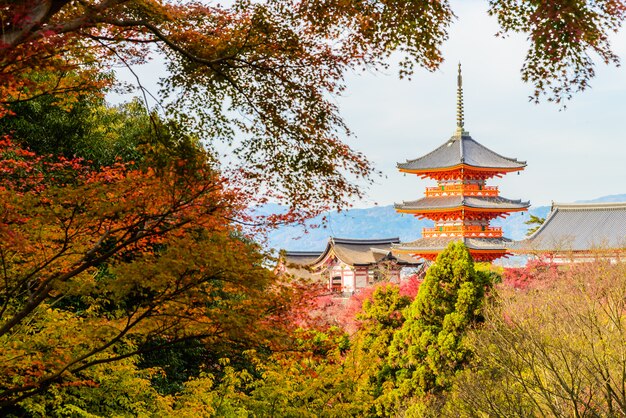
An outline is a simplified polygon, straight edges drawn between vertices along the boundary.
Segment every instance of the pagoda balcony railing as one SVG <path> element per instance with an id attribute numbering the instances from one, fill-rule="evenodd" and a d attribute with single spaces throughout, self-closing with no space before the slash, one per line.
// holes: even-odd
<path id="1" fill-rule="evenodd" d="M 451 184 L 449 185 L 445 185 L 434 187 L 427 187 L 425 194 L 428 197 L 455 196 L 459 195 L 468 196 L 499 196 L 499 191 L 497 186 L 484 186 L 473 184 Z"/>
<path id="2" fill-rule="evenodd" d="M 422 231 L 422 237 L 426 238 L 435 237 L 464 237 L 487 238 L 503 237 L 502 227 L 487 227 L 468 225 L 460 225 L 458 226 L 443 226 L 431 228 L 424 228 Z"/>

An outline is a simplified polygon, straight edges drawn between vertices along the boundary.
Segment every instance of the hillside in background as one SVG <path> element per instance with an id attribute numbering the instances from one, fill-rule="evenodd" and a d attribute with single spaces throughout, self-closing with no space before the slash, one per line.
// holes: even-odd
<path id="1" fill-rule="evenodd" d="M 322 250 L 325 246 L 329 236 L 352 238 L 376 238 L 399 237 L 401 241 L 410 241 L 419 238 L 423 227 L 432 226 L 432 222 L 427 220 L 420 220 L 410 215 L 402 215 L 395 212 L 392 205 L 360 209 L 353 209 L 338 213 L 328 213 L 325 226 L 305 229 L 301 227 L 282 227 L 269 234 L 268 243 L 271 248 L 278 249 L 285 249 L 295 251 Z M 503 227 L 505 236 L 515 240 L 523 239 L 529 226 L 523 223 L 529 219 L 529 213 L 544 218 L 551 211 L 549 206 L 531 207 L 530 212 L 515 213 L 506 218 L 494 221 L 492 225 Z M 590 200 L 580 200 L 585 203 L 626 201 L 626 194 L 621 194 L 602 197 Z M 321 216 L 312 220 L 309 225 L 321 224 Z M 270 209 L 276 210 L 277 206 Z"/>

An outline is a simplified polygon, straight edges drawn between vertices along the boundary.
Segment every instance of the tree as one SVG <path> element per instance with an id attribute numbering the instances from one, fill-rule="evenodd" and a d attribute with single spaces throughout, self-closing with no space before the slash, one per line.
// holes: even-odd
<path id="1" fill-rule="evenodd" d="M 342 136 L 348 132 L 331 97 L 343 91 L 342 78 L 345 71 L 358 67 L 381 66 L 393 50 L 403 50 L 407 56 L 406 67 L 408 71 L 415 60 L 433 69 L 441 59 L 437 46 L 446 37 L 445 26 L 452 15 L 447 5 L 427 2 L 373 3 L 350 4 L 317 2 L 293 4 L 289 1 L 259 3 L 242 0 L 227 8 L 193 2 L 174 2 L 105 0 L 86 3 L 66 0 L 31 0 L 24 2 L 9 2 L 1 10 L 4 24 L 0 57 L 2 89 L 0 97 L 6 105 L 46 94 L 62 95 L 70 105 L 77 95 L 67 93 L 99 89 L 113 82 L 107 75 L 112 63 L 135 64 L 145 62 L 157 47 L 165 54 L 169 75 L 162 80 L 165 112 L 178 118 L 181 127 L 195 130 L 210 147 L 219 139 L 231 143 L 238 163 L 229 174 L 252 196 L 272 197 L 309 216 L 318 214 L 329 206 L 344 207 L 352 196 L 361 196 L 362 188 L 350 182 L 353 177 L 364 178 L 372 173 L 372 167 L 364 156 L 341 142 Z"/>
<path id="2" fill-rule="evenodd" d="M 592 54 L 597 55 L 606 64 L 613 63 L 619 66 L 619 59 L 611 48 L 610 36 L 621 28 L 626 12 L 626 3 L 622 1 L 540 1 L 534 2 L 523 0 L 490 0 L 489 14 L 496 16 L 502 29 L 499 35 L 504 36 L 509 32 L 519 32 L 528 34 L 529 48 L 522 70 L 522 79 L 532 84 L 535 89 L 532 99 L 537 103 L 542 96 L 558 103 L 569 100 L 574 92 L 586 90 L 595 74 Z"/>
<path id="3" fill-rule="evenodd" d="M 401 328 L 395 333 L 389 352 L 389 362 L 395 374 L 396 389 L 387 395 L 396 404 L 396 408 L 409 408 L 416 412 L 423 408 L 430 408 L 433 415 L 437 396 L 451 387 L 454 375 L 468 363 L 471 353 L 466 342 L 466 334 L 471 326 L 482 320 L 482 310 L 485 293 L 491 282 L 491 274 L 475 270 L 470 253 L 462 242 L 452 242 L 437 258 L 436 262 L 430 267 L 423 282 L 420 286 L 418 296 L 405 313 L 406 320 Z"/>
<path id="4" fill-rule="evenodd" d="M 538 230 L 545 221 L 545 218 L 542 218 L 531 214 L 530 219 L 524 222 L 527 225 L 529 225 L 529 228 L 526 234 L 526 236 L 530 236 L 531 235 Z"/>
<path id="5" fill-rule="evenodd" d="M 68 111 L 59 105 L 60 100 L 48 95 L 24 102 L 12 104 L 10 108 L 14 114 L 0 119 L 0 134 L 10 136 L 12 140 L 39 155 L 50 155 L 61 156 L 68 159 L 80 158 L 93 167 L 111 166 L 119 160 L 140 162 L 144 157 L 143 153 L 150 144 L 158 141 L 159 137 L 153 135 L 150 118 L 145 107 L 137 100 L 118 106 L 109 106 L 102 97 L 95 95 L 81 95 Z"/>
<path id="6" fill-rule="evenodd" d="M 506 286 L 499 289 L 499 297 L 487 306 L 485 324 L 469 338 L 470 346 L 476 354 L 472 363 L 457 380 L 446 411 L 446 416 L 455 417 L 464 416 L 523 417 L 536 416 L 616 417 L 626 415 L 626 393 L 624 386 L 626 375 L 626 327 L 624 322 L 626 278 L 624 263 L 613 264 L 598 261 L 591 263 L 563 266 L 559 269 L 557 277 L 547 282 L 539 277 L 532 281 L 529 288 L 521 290 Z"/>
<path id="7" fill-rule="evenodd" d="M 113 363 L 194 339 L 210 349 L 231 343 L 233 347 L 276 348 L 280 340 L 276 338 L 291 288 L 278 281 L 264 266 L 264 254 L 226 220 L 235 216 L 241 205 L 200 149 L 164 160 L 165 152 L 155 153 L 162 158 L 151 162 L 149 153 L 142 163 L 122 163 L 96 170 L 78 160 L 39 156 L 4 139 L 0 144 L 0 261 L 2 266 L 0 290 L 0 409 L 11 411 L 30 398 L 57 388 L 93 385 L 92 371 L 100 365 Z"/>
<path id="8" fill-rule="evenodd" d="M 220 139 L 232 144 L 236 165 L 230 175 L 237 176 L 250 195 L 271 197 L 312 216 L 332 206 L 342 208 L 363 190 L 351 181 L 374 173 L 366 158 L 340 141 L 348 131 L 332 98 L 343 91 L 343 78 L 348 70 L 385 67 L 394 50 L 402 53 L 401 76 L 410 76 L 416 64 L 433 71 L 442 62 L 440 47 L 455 16 L 448 3 L 419 0 L 337 2 L 284 0 L 261 2 L 237 0 L 229 7 L 192 2 L 169 2 L 126 0 L 99 0 L 75 2 L 68 0 L 4 0 L 0 9 L 2 28 L 0 51 L 0 104 L 6 105 L 50 94 L 58 96 L 69 107 L 81 91 L 98 91 L 115 83 L 109 72 L 113 64 L 132 65 L 144 62 L 160 50 L 169 72 L 162 81 L 163 108 L 179 119 L 180 126 L 193 127 L 210 146 Z M 530 3 L 522 0 L 492 0 L 490 13 L 497 16 L 504 32 L 527 32 L 531 45 L 522 76 L 536 87 L 535 99 L 544 92 L 557 102 L 587 87 L 595 68 L 589 54 L 596 53 L 606 62 L 618 62 L 609 42 L 609 34 L 620 27 L 626 8 L 623 1 Z"/>
<path id="9" fill-rule="evenodd" d="M 401 294 L 399 286 L 388 283 L 378 285 L 368 299 L 363 302 L 362 310 L 357 316 L 360 326 L 353 340 L 352 356 L 355 360 L 355 365 L 361 376 L 358 387 L 358 391 L 364 393 L 363 415 L 374 416 L 384 415 L 388 412 L 380 399 L 389 388 L 389 384 L 393 379 L 393 369 L 389 365 L 387 361 L 391 344 L 395 334 L 403 325 L 405 318 L 403 313 L 413 300 L 409 297 Z"/>

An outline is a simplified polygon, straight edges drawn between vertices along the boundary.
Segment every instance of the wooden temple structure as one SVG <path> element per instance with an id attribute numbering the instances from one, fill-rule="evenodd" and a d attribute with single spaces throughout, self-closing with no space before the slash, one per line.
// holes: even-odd
<path id="1" fill-rule="evenodd" d="M 604 203 L 553 203 L 549 214 L 539 229 L 526 239 L 515 243 L 511 250 L 515 253 L 530 255 L 557 263 L 586 262 L 601 259 L 608 260 L 612 262 L 626 261 L 626 202 L 608 202 Z"/>
<path id="2" fill-rule="evenodd" d="M 412 242 L 397 244 L 393 247 L 394 253 L 401 253 L 432 260 L 452 241 L 463 240 L 475 261 L 491 261 L 509 254 L 507 249 L 513 241 L 503 237 L 502 228 L 490 226 L 490 221 L 498 217 L 505 217 L 513 212 L 526 211 L 530 202 L 508 199 L 500 196 L 498 188 L 487 184 L 487 180 L 525 169 L 526 162 L 502 156 L 475 141 L 464 128 L 463 96 L 461 68 L 459 63 L 457 83 L 457 129 L 451 138 L 435 150 L 421 157 L 396 165 L 401 172 L 414 174 L 423 179 L 428 178 L 437 181 L 436 187 L 427 187 L 423 198 L 394 205 L 397 212 L 409 214 L 434 221 L 434 228 L 423 228 L 422 238 Z"/>
<path id="3" fill-rule="evenodd" d="M 329 289 L 337 293 L 354 293 L 376 282 L 384 281 L 400 283 L 402 268 L 419 269 L 423 267 L 423 260 L 415 260 L 409 254 L 392 254 L 392 245 L 401 243 L 399 238 L 361 239 L 330 237 L 325 249 L 321 251 L 288 251 L 283 253 L 277 268 L 278 272 L 325 283 Z"/>

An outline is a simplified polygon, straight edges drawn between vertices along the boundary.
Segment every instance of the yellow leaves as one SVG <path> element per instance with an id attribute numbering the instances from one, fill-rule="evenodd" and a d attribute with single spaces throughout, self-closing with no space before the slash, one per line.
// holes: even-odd
<path id="1" fill-rule="evenodd" d="M 252 378 L 247 371 L 237 371 L 229 365 L 231 360 L 223 358 L 217 362 L 223 367 L 223 375 L 218 383 L 212 374 L 203 373 L 185 383 L 182 393 L 175 397 L 174 408 L 175 415 L 189 418 L 200 417 L 247 417 L 252 415 L 244 402 L 246 398 L 245 391 Z"/>

